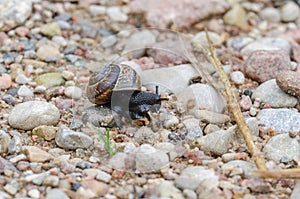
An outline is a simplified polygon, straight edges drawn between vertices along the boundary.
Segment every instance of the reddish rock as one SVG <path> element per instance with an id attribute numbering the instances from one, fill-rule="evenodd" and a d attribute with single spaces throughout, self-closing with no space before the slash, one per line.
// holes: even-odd
<path id="1" fill-rule="evenodd" d="M 16 28 L 15 31 L 18 36 L 23 37 L 27 36 L 29 32 L 29 29 L 23 26 Z"/>
<path id="2" fill-rule="evenodd" d="M 278 73 L 282 71 L 287 71 L 291 68 L 289 55 L 285 52 L 280 50 L 259 50 L 252 53 L 251 53 L 247 60 L 245 62 L 244 66 L 245 74 L 249 77 L 261 83 L 271 79 L 275 78 Z"/>
<path id="3" fill-rule="evenodd" d="M 99 196 L 103 196 L 104 195 L 108 192 L 108 185 L 105 184 L 105 183 L 97 181 L 98 180 L 93 180 L 93 179 L 91 180 L 90 179 L 82 181 L 82 186 L 86 189 L 88 189 L 92 191 L 95 195 L 99 197 Z"/>
<path id="4" fill-rule="evenodd" d="M 180 41 L 166 41 L 157 43 L 151 45 L 147 51 L 147 54 L 153 58 L 155 62 L 164 66 L 173 65 L 178 65 L 188 63 L 188 59 L 184 56 L 184 50 L 186 49 L 182 49 L 187 45 L 182 44 Z"/>
<path id="5" fill-rule="evenodd" d="M 276 78 L 276 82 L 279 87 L 285 92 L 289 94 L 298 97 L 300 100 L 300 72 L 289 71 L 285 71 L 280 73 L 279 73 Z"/>
<path id="6" fill-rule="evenodd" d="M 203 0 L 184 0 L 180 1 L 168 0 L 160 1 L 162 0 L 133 0 L 129 5 L 130 9 L 132 13 L 144 13 L 147 21 L 148 25 L 157 28 L 168 28 L 170 24 L 175 24 L 177 28 L 181 29 L 188 28 L 195 23 L 200 21 L 211 16 L 221 14 L 225 12 L 229 7 L 228 3 L 223 0 L 209 0 L 211 1 Z"/>
<path id="7" fill-rule="evenodd" d="M 4 45 L 9 38 L 6 33 L 2 32 L 0 32 L 0 44 L 1 46 Z"/>
<path id="8" fill-rule="evenodd" d="M 2 75 L 4 76 L 0 76 L 0 88 L 1 90 L 5 90 L 11 87 L 12 83 L 12 79 L 10 75 Z"/>
<path id="9" fill-rule="evenodd" d="M 161 67 L 160 66 L 160 65 L 155 63 L 153 58 L 151 57 L 142 57 L 138 59 L 134 59 L 133 61 L 139 65 L 142 70 L 147 70 L 157 68 Z"/>

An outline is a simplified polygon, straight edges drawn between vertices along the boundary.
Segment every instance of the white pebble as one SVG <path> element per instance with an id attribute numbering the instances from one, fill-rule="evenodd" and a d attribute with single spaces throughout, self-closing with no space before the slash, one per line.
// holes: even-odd
<path id="1" fill-rule="evenodd" d="M 238 71 L 235 71 L 231 73 L 230 76 L 231 80 L 236 84 L 243 84 L 245 80 L 244 74 L 242 72 Z"/>
<path id="2" fill-rule="evenodd" d="M 281 17 L 282 21 L 286 22 L 290 22 L 296 20 L 298 17 L 300 12 L 299 9 L 298 5 L 292 1 L 288 1 L 283 7 L 282 5 L 281 12 Z"/>
<path id="3" fill-rule="evenodd" d="M 15 83 L 21 84 L 25 84 L 31 81 L 31 79 L 27 77 L 25 76 L 27 75 L 22 74 L 18 74 L 15 80 L 17 82 Z"/>
<path id="4" fill-rule="evenodd" d="M 33 97 L 34 96 L 33 92 L 27 87 L 28 86 L 22 85 L 19 89 L 17 93 L 19 96 L 24 97 Z"/>
<path id="5" fill-rule="evenodd" d="M 128 18 L 128 16 L 120 10 L 120 8 L 116 6 L 112 6 L 114 7 L 111 7 L 107 9 L 107 13 L 110 18 L 112 21 L 121 22 L 126 22 Z"/>
<path id="6" fill-rule="evenodd" d="M 40 198 L 40 194 L 39 190 L 35 189 L 30 189 L 32 190 L 28 191 L 28 196 L 30 196 L 32 198 L 36 199 Z"/>
<path id="7" fill-rule="evenodd" d="M 81 98 L 82 94 L 82 90 L 78 87 L 74 86 L 70 86 L 70 87 L 65 88 L 64 93 L 66 96 L 71 98 L 75 100 L 77 100 Z"/>

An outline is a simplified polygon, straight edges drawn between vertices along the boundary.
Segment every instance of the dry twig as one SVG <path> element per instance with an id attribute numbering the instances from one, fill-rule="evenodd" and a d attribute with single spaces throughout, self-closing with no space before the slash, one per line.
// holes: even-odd
<path id="1" fill-rule="evenodd" d="M 257 175 L 263 178 L 277 178 L 275 179 L 284 178 L 299 179 L 300 177 L 300 168 L 294 168 L 296 169 L 291 169 L 273 170 L 257 170 L 252 173 L 255 175 Z"/>

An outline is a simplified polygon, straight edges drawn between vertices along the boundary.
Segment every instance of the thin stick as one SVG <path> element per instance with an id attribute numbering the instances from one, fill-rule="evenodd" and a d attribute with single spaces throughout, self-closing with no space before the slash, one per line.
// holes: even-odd
<path id="1" fill-rule="evenodd" d="M 269 170 L 267 171 L 263 170 L 259 170 L 253 171 L 253 174 L 263 178 L 277 178 L 275 179 L 282 178 L 299 179 L 300 179 L 300 168 L 294 168 L 296 169 L 291 169 L 273 170 Z"/>
<path id="2" fill-rule="evenodd" d="M 233 116 L 235 121 L 236 121 L 238 127 L 243 136 L 250 153 L 256 164 L 257 168 L 263 170 L 267 170 L 264 159 L 261 155 L 261 153 L 258 149 L 254 143 L 251 131 L 250 130 L 247 125 L 241 112 L 238 104 L 234 94 L 231 89 L 231 85 L 229 80 L 226 74 L 222 68 L 219 59 L 217 58 L 216 51 L 208 35 L 207 29 L 206 32 L 206 37 L 208 41 L 209 46 L 208 50 L 209 52 L 208 54 L 210 59 L 215 67 L 218 74 L 225 88 L 225 96 L 229 109 Z"/>

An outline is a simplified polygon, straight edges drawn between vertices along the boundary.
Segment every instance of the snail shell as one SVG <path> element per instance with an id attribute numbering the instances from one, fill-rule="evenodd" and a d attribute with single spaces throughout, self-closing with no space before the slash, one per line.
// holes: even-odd
<path id="1" fill-rule="evenodd" d="M 92 103 L 100 105 L 110 103 L 111 99 L 112 92 L 116 91 L 127 90 L 132 90 L 132 91 L 141 89 L 141 83 L 140 78 L 134 69 L 133 70 L 130 66 L 118 64 L 111 64 L 106 66 L 102 66 L 99 70 L 91 75 L 87 88 L 87 97 Z"/>

